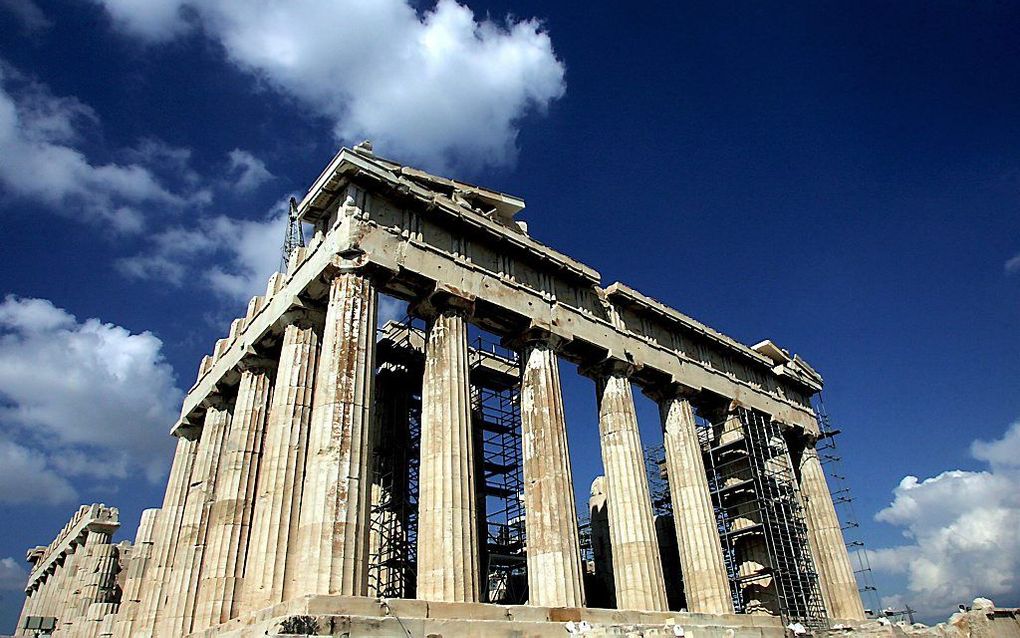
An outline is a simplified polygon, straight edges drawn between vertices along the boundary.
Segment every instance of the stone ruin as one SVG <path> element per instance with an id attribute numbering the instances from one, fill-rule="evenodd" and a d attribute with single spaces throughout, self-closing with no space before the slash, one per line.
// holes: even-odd
<path id="1" fill-rule="evenodd" d="M 535 240 L 514 217 L 525 205 L 516 197 L 427 173 L 377 157 L 367 144 L 338 152 L 295 209 L 295 220 L 314 229 L 308 246 L 294 246 L 285 272 L 275 274 L 204 360 L 171 433 L 177 445 L 162 507 L 144 512 L 133 544 L 110 545 L 118 512 L 100 505 L 82 508 L 50 546 L 29 551 L 32 569 L 17 635 L 154 637 L 279 635 L 438 636 L 686 635 L 767 638 L 803 631 L 914 633 L 916 628 L 868 624 L 816 444 L 825 435 L 811 406 L 823 380 L 804 360 L 769 341 L 744 345 L 620 282 L 603 287 L 599 272 Z M 560 385 L 560 357 L 594 381 L 599 413 L 597 438 L 605 472 L 593 486 L 591 528 L 579 530 Z M 660 520 L 653 513 L 633 395 L 636 388 L 659 404 L 671 518 Z M 377 327 L 380 293 L 409 302 L 414 320 Z M 489 346 L 473 339 L 480 329 L 499 339 Z"/>

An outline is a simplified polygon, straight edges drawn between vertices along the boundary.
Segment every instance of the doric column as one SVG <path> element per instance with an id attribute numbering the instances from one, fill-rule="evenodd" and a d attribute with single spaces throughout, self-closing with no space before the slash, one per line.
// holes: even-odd
<path id="1" fill-rule="evenodd" d="M 556 348 L 557 338 L 547 333 L 533 332 L 521 338 L 521 410 L 525 521 L 526 527 L 529 604 L 551 607 L 581 607 L 585 605 L 575 503 Z"/>
<path id="2" fill-rule="evenodd" d="M 422 398 L 419 515 L 417 566 L 417 597 L 426 600 L 450 602 L 476 602 L 480 600 L 479 547 L 473 433 L 470 394 L 467 323 L 466 318 L 472 310 L 473 301 L 447 294 L 435 296 L 418 310 L 428 318 Z"/>
<path id="3" fill-rule="evenodd" d="M 153 545 L 153 558 L 150 566 L 151 578 L 147 578 L 143 585 L 142 600 L 136 617 L 135 636 L 150 636 L 153 632 L 156 613 L 162 605 L 164 578 L 173 562 L 177 545 L 177 538 L 191 478 L 191 473 L 197 449 L 198 430 L 188 427 L 178 439 L 177 446 L 157 527 L 157 531 Z"/>
<path id="4" fill-rule="evenodd" d="M 630 381 L 627 376 L 631 368 L 626 362 L 612 361 L 587 372 L 595 378 L 599 410 L 599 424 L 603 463 L 605 471 L 617 606 L 621 609 L 666 611 L 668 607 L 648 484 L 645 472 L 644 458 Z"/>
<path id="5" fill-rule="evenodd" d="M 90 529 L 86 539 L 84 560 L 79 566 L 80 595 L 76 603 L 75 613 L 79 618 L 78 622 L 84 619 L 93 603 L 111 603 L 116 593 L 116 576 L 119 570 L 118 548 L 110 543 L 111 531 L 100 528 Z"/>
<path id="6" fill-rule="evenodd" d="M 854 573 L 845 544 L 842 530 L 815 445 L 815 438 L 809 438 L 800 459 L 800 488 L 810 545 L 818 573 L 820 588 L 829 617 L 835 619 L 864 620 L 865 614 Z"/>
<path id="7" fill-rule="evenodd" d="M 367 593 L 368 548 L 371 459 L 370 431 L 372 404 L 377 297 L 372 279 L 360 272 L 345 271 L 338 274 L 331 283 L 320 357 L 317 369 L 299 524 L 298 576 L 300 585 L 295 588 L 295 595 L 316 594 L 363 595 Z"/>
<path id="8" fill-rule="evenodd" d="M 677 541 L 687 606 L 691 612 L 715 614 L 733 614 L 734 608 L 718 528 L 707 481 L 707 477 L 692 406 L 680 388 L 675 387 L 652 394 L 659 404 L 663 430 L 667 478 L 672 502 Z"/>
<path id="9" fill-rule="evenodd" d="M 143 510 L 135 536 L 134 547 L 128 564 L 126 577 L 121 600 L 121 607 L 113 628 L 113 634 L 118 638 L 132 638 L 141 602 L 141 594 L 151 561 L 156 526 L 160 510 L 154 508 Z"/>
<path id="10" fill-rule="evenodd" d="M 223 455 L 223 442 L 231 420 L 230 404 L 220 395 L 213 395 L 205 400 L 206 411 L 184 512 L 182 516 L 176 556 L 168 587 L 160 625 L 160 635 L 185 635 L 190 633 L 204 552 L 206 547 L 210 505 L 213 499 L 220 461 Z"/>
<path id="11" fill-rule="evenodd" d="M 268 420 L 262 461 L 259 474 L 250 543 L 259 550 L 250 553 L 245 575 L 244 610 L 257 610 L 286 600 L 288 588 L 293 591 L 294 566 L 298 559 L 294 551 L 296 545 L 316 366 L 319 348 L 319 332 L 323 318 L 308 311 L 294 311 L 285 316 L 286 325 Z"/>
<path id="12" fill-rule="evenodd" d="M 212 502 L 209 507 L 207 539 L 200 572 L 192 631 L 199 631 L 225 622 L 234 616 L 242 589 L 243 572 L 246 559 L 256 480 L 270 396 L 271 372 L 274 362 L 258 358 L 242 360 L 240 382 L 232 416 L 226 435 Z"/>
<path id="13" fill-rule="evenodd" d="M 66 628 L 74 623 L 78 617 L 75 607 L 81 592 L 81 583 L 78 575 L 79 571 L 79 563 L 84 563 L 87 556 L 86 548 L 77 542 L 72 542 L 68 547 L 53 576 L 53 582 L 54 592 L 51 597 L 53 613 L 58 619 L 58 627 Z"/>

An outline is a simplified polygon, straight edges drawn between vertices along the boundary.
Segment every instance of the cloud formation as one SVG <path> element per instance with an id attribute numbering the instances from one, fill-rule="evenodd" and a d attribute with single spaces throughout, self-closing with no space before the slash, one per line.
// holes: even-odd
<path id="1" fill-rule="evenodd" d="M 25 587 L 28 575 L 28 571 L 23 565 L 24 561 L 20 562 L 13 558 L 9 557 L 0 559 L 0 591 L 16 591 L 21 590 Z"/>
<path id="2" fill-rule="evenodd" d="M 164 360 L 161 341 L 149 332 L 135 334 L 122 327 L 94 319 L 80 320 L 46 300 L 7 296 L 0 305 L 0 486 L 0 502 L 36 500 L 52 503 L 71 501 L 76 496 L 69 479 L 122 479 L 138 473 L 157 483 L 164 473 L 171 441 L 166 432 L 175 420 L 182 393 L 177 387 L 171 366 Z"/>
<path id="3" fill-rule="evenodd" d="M 346 144 L 372 138 L 380 152 L 437 170 L 457 167 L 469 169 L 513 164 L 517 150 L 516 141 L 521 120 L 531 112 L 541 113 L 565 93 L 565 68 L 553 51 L 551 39 L 537 20 L 477 20 L 469 8 L 452 0 L 441 0 L 431 9 L 419 13 L 408 0 L 251 0 L 165 0 L 138 2 L 131 0 L 93 0 L 104 6 L 116 28 L 150 43 L 165 42 L 195 27 L 222 46 L 229 60 L 245 72 L 331 121 L 335 137 Z"/>
<path id="4" fill-rule="evenodd" d="M 223 215 L 200 219 L 193 227 L 176 226 L 170 227 L 147 238 L 148 246 L 138 254 L 119 260 L 117 264 L 122 273 L 133 278 L 163 281 L 175 286 L 200 285 L 244 306 L 250 297 L 264 293 L 269 276 L 282 267 L 282 245 L 288 217 L 288 198 L 277 203 L 261 220 L 239 219 Z"/>
<path id="5" fill-rule="evenodd" d="M 29 80 L 0 60 L 0 157 L 8 158 L 0 163 L 0 184 L 11 194 L 90 221 L 107 223 L 121 232 L 137 232 L 145 225 L 140 206 L 153 204 L 178 208 L 190 203 L 208 203 L 209 192 L 201 189 L 190 195 L 173 192 L 147 166 L 137 162 L 100 164 L 91 162 L 77 146 L 81 141 L 84 130 L 97 125 L 98 119 L 93 110 L 73 97 L 53 96 L 46 87 Z"/>
<path id="6" fill-rule="evenodd" d="M 975 441 L 970 449 L 973 457 L 988 464 L 988 471 L 951 470 L 923 480 L 913 476 L 906 476 L 894 491 L 894 501 L 876 515 L 876 520 L 900 527 L 908 542 L 899 546 L 873 550 L 869 555 L 872 567 L 877 570 L 906 576 L 908 592 L 883 601 L 884 605 L 908 603 L 924 615 L 943 617 L 979 595 L 988 597 L 1002 605 L 1017 604 L 1020 600 L 1020 422 L 1016 422 L 999 440 Z"/>

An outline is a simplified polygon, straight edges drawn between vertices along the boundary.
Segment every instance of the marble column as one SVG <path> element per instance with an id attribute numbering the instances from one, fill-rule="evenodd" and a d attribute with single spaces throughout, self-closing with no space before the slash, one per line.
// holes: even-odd
<path id="1" fill-rule="evenodd" d="M 86 539 L 84 561 L 79 567 L 80 595 L 75 605 L 75 612 L 80 621 L 86 616 L 89 609 L 94 603 L 111 603 L 116 595 L 116 576 L 119 570 L 118 548 L 110 543 L 111 533 L 104 530 L 90 531 Z"/>
<path id="2" fill-rule="evenodd" d="M 428 317 L 425 365 L 422 396 L 419 519 L 417 561 L 417 598 L 425 600 L 451 602 L 479 602 L 481 594 L 481 580 L 479 570 L 479 533 L 475 479 L 475 450 L 470 397 L 467 322 L 473 303 L 459 297 L 449 296 L 443 299 L 433 298 L 432 302 L 419 310 Z"/>
<path id="3" fill-rule="evenodd" d="M 258 610 L 286 600 L 289 582 L 292 591 L 297 559 L 293 548 L 296 544 L 316 366 L 319 348 L 318 328 L 322 323 L 322 318 L 308 312 L 292 312 L 287 315 L 272 402 L 269 413 L 262 461 L 259 473 L 250 543 L 259 550 L 251 552 L 245 574 L 245 593 L 243 604 L 245 610 Z"/>
<path id="4" fill-rule="evenodd" d="M 160 626 L 162 635 L 185 635 L 190 633 L 195 606 L 195 597 L 199 583 L 199 576 L 207 541 L 210 505 L 212 501 L 222 454 L 225 435 L 228 430 L 231 418 L 230 405 L 221 395 L 213 395 L 206 399 L 206 411 L 188 494 L 179 532 L 178 547 L 168 589 Z"/>
<path id="5" fill-rule="evenodd" d="M 667 477 L 672 504 L 687 607 L 692 613 L 733 614 L 734 608 L 719 533 L 708 485 L 706 471 L 697 432 L 693 408 L 688 398 L 677 389 L 672 389 L 658 395 L 663 430 Z"/>
<path id="6" fill-rule="evenodd" d="M 250 358 L 241 361 L 241 376 L 233 413 L 226 435 L 212 501 L 209 506 L 206 546 L 203 554 L 192 630 L 196 632 L 225 622 L 236 615 L 242 591 L 256 481 L 271 391 L 271 372 L 274 362 L 258 358 Z"/>
<path id="7" fill-rule="evenodd" d="M 659 611 L 667 611 L 668 607 L 651 502 L 631 385 L 628 375 L 630 367 L 624 362 L 613 361 L 589 373 L 595 376 L 599 411 L 599 426 L 608 500 L 608 510 L 617 606 L 621 609 Z"/>
<path id="8" fill-rule="evenodd" d="M 852 565 L 846 548 L 842 530 L 815 445 L 815 439 L 809 439 L 800 458 L 800 491 L 808 530 L 809 542 L 818 574 L 822 597 L 829 617 L 834 619 L 865 620 L 865 614 Z"/>
<path id="9" fill-rule="evenodd" d="M 143 586 L 151 564 L 154 538 L 160 510 L 154 508 L 142 511 L 139 525 L 135 535 L 134 549 L 128 564 L 126 577 L 121 600 L 121 607 L 113 628 L 113 635 L 119 638 L 132 638 L 141 600 Z"/>
<path id="10" fill-rule="evenodd" d="M 189 427 L 178 439 L 177 446 L 158 523 L 152 550 L 153 557 L 150 567 L 151 576 L 144 582 L 135 628 L 135 636 L 151 636 L 154 630 L 156 611 L 162 607 L 163 588 L 165 576 L 172 566 L 177 546 L 177 538 L 191 478 L 191 473 L 197 450 L 197 430 Z"/>
<path id="11" fill-rule="evenodd" d="M 556 338 L 551 335 L 538 333 L 525 336 L 522 346 L 521 409 L 525 520 L 527 543 L 527 569 L 529 589 L 529 604 L 551 607 L 581 607 L 585 604 L 575 503 L 557 356 L 555 350 Z"/>
<path id="12" fill-rule="evenodd" d="M 318 594 L 367 595 L 369 516 L 372 457 L 370 432 L 372 407 L 377 297 L 373 281 L 363 273 L 346 271 L 338 274 L 331 283 L 321 351 L 317 368 L 299 523 L 298 579 L 295 595 Z"/>

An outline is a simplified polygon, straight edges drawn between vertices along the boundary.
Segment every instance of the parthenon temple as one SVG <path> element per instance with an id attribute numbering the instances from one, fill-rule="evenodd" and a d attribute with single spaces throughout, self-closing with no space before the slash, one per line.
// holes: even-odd
<path id="1" fill-rule="evenodd" d="M 149 637 L 307 635 L 390 636 L 503 636 L 626 635 L 620 628 L 674 627 L 674 633 L 640 634 L 779 638 L 793 622 L 809 629 L 861 623 L 866 616 L 818 448 L 828 434 L 811 405 L 823 381 L 807 362 L 767 340 L 749 347 L 620 282 L 603 287 L 599 272 L 534 239 L 515 215 L 525 207 L 522 199 L 381 159 L 367 143 L 338 153 L 291 211 L 297 235 L 287 262 L 203 359 L 171 433 L 177 442 L 162 506 L 144 511 L 133 542 L 111 543 L 119 512 L 103 505 L 83 506 L 49 546 L 30 550 L 31 572 L 17 635 Z M 567 412 L 561 390 L 561 359 L 593 382 L 599 420 L 570 443 L 601 453 L 602 468 L 580 522 L 567 440 Z M 637 391 L 657 402 L 661 416 L 662 452 L 655 468 L 669 491 L 654 505 L 635 401 Z M 409 304 L 406 319 L 379 322 L 381 294 Z"/>

